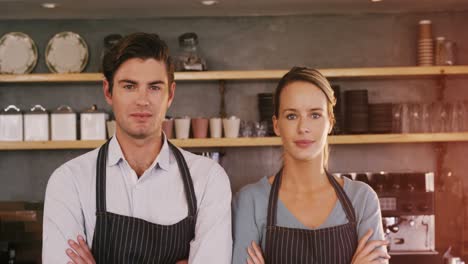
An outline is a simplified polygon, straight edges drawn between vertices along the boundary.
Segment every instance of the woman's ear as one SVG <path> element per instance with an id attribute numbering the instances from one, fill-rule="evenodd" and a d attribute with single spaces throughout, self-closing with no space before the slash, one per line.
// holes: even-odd
<path id="1" fill-rule="evenodd" d="M 330 117 L 329 120 L 329 125 L 328 134 L 332 134 L 331 133 L 333 130 L 334 124 L 333 126 L 334 123 L 332 119 Z"/>
<path id="2" fill-rule="evenodd" d="M 280 133 L 280 131 L 278 127 L 278 121 L 276 117 L 276 116 L 273 115 L 272 118 L 274 131 L 276 135 L 277 136 L 281 136 Z"/>

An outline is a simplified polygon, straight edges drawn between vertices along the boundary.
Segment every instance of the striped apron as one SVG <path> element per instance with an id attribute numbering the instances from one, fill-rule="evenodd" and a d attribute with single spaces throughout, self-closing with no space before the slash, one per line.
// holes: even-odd
<path id="1" fill-rule="evenodd" d="M 358 236 L 356 226 L 356 218 L 354 209 L 351 202 L 338 182 L 327 172 L 328 179 L 333 187 L 344 210 L 348 220 L 347 224 L 326 228 L 313 230 L 276 226 L 278 193 L 281 183 L 282 169 L 276 175 L 270 192 L 268 209 L 265 256 L 266 263 L 271 264 L 300 264 L 304 263 L 327 264 L 350 264 L 358 243 Z"/>
<path id="2" fill-rule="evenodd" d="M 197 203 L 192 180 L 188 167 L 181 153 L 175 146 L 168 142 L 171 150 L 175 157 L 183 180 L 188 206 L 188 217 L 173 225 L 162 225 L 156 224 L 137 218 L 112 213 L 106 211 L 106 163 L 109 141 L 100 148 L 97 161 L 96 202 L 97 213 L 96 226 L 94 233 L 92 247 L 92 252 L 97 264 L 119 264 L 117 263 L 129 264 L 144 263 L 173 264 L 179 260 L 188 259 L 189 255 L 190 243 L 194 236 L 194 231 L 196 220 Z"/>

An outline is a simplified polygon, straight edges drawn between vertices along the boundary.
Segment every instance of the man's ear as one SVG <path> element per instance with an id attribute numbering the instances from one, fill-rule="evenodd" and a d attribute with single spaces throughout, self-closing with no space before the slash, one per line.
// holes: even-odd
<path id="1" fill-rule="evenodd" d="M 104 96 L 106 100 L 106 102 L 110 105 L 112 105 L 112 99 L 111 84 L 106 80 L 108 79 L 104 79 L 103 82 L 103 90 Z"/>
<path id="2" fill-rule="evenodd" d="M 174 81 L 168 88 L 168 108 L 170 107 L 174 99 L 176 87 L 176 82 Z"/>

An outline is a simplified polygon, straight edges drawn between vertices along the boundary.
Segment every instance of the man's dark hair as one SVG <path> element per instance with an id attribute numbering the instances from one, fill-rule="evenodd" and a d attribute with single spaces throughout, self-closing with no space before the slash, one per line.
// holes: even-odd
<path id="1" fill-rule="evenodd" d="M 109 83 L 109 90 L 112 94 L 113 80 L 115 73 L 124 62 L 130 59 L 137 58 L 146 60 L 147 59 L 154 59 L 164 63 L 166 67 L 168 81 L 168 85 L 172 84 L 174 80 L 174 69 L 175 67 L 171 57 L 169 55 L 169 50 L 167 45 L 157 34 L 143 33 L 133 33 L 123 38 L 107 53 L 104 56 L 102 64 L 103 73 L 106 79 Z"/>

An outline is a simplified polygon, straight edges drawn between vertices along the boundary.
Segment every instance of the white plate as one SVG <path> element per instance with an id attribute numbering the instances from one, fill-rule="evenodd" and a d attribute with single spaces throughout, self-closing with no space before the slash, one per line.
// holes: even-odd
<path id="1" fill-rule="evenodd" d="M 78 73 L 83 71 L 88 62 L 88 56 L 89 56 L 87 44 L 81 36 L 73 32 L 62 32 L 57 34 L 49 40 L 46 49 L 46 63 L 50 71 L 56 73 Z"/>
<path id="2" fill-rule="evenodd" d="M 23 33 L 19 32 L 11 32 L 4 35 L 0 39 L 0 74 L 24 74 L 29 73 L 33 70 L 36 65 L 38 57 L 37 47 L 32 39 L 27 35 Z"/>

